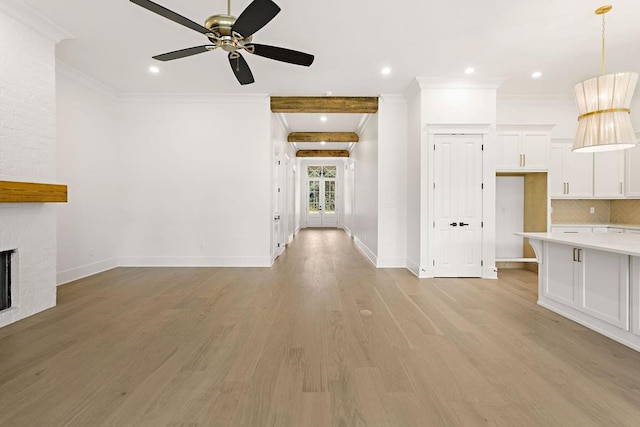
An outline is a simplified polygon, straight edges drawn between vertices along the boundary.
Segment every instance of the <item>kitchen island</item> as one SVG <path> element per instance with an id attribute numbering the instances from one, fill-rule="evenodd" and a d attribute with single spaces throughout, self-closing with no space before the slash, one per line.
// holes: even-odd
<path id="1" fill-rule="evenodd" d="M 640 351 L 640 234 L 590 233 L 565 234 L 561 233 L 515 233 L 528 239 L 535 252 L 539 267 L 539 283 L 538 304 L 630 347 Z"/>

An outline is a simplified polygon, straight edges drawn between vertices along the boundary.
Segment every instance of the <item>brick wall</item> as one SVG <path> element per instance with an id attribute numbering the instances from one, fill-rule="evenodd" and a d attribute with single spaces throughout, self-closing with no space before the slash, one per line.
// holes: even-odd
<path id="1" fill-rule="evenodd" d="M 19 20 L 0 10 L 0 180 L 56 182 L 55 95 L 55 41 L 23 24 Z M 56 301 L 56 207 L 49 204 L 0 204 L 0 250 L 15 250 L 13 276 L 13 307 L 0 313 L 0 327 L 54 306 Z"/>

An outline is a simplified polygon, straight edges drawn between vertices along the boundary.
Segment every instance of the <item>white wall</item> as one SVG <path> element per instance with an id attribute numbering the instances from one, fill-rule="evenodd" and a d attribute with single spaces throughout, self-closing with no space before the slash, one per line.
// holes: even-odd
<path id="1" fill-rule="evenodd" d="M 117 266 L 117 246 L 120 235 L 119 187 L 120 169 L 118 152 L 121 147 L 118 131 L 121 127 L 116 118 L 118 105 L 115 94 L 64 64 L 59 63 L 57 76 L 58 157 L 59 180 L 67 184 L 69 189 L 69 202 L 58 207 L 58 266 L 57 283 L 61 284 L 103 271 Z"/>
<path id="2" fill-rule="evenodd" d="M 538 98 L 529 97 L 527 98 L 498 98 L 497 109 L 497 124 L 554 124 L 551 134 L 552 138 L 574 138 L 577 127 L 577 118 L 578 114 L 576 106 L 572 99 L 568 98 Z"/>
<path id="3" fill-rule="evenodd" d="M 407 170 L 406 174 L 407 200 L 406 206 L 407 212 L 407 243 L 406 262 L 407 268 L 416 275 L 419 275 L 421 251 L 420 243 L 421 229 L 421 161 L 422 121 L 422 102 L 419 87 L 413 93 L 407 95 L 408 102 L 407 111 L 408 120 L 407 157 Z"/>
<path id="4" fill-rule="evenodd" d="M 123 154 L 120 161 L 121 189 L 121 242 L 119 249 L 121 265 L 267 266 L 271 264 L 272 196 L 271 176 L 272 148 L 270 141 L 270 110 L 267 96 L 221 96 L 207 97 L 130 97 L 121 104 L 119 123 L 122 129 Z"/>
<path id="5" fill-rule="evenodd" d="M 379 100 L 378 123 L 378 252 L 377 267 L 405 267 L 407 250 L 407 167 L 407 104 L 403 96 L 382 95 Z"/>
<path id="6" fill-rule="evenodd" d="M 46 24 L 17 7 L 0 4 L 0 180 L 51 183 L 56 183 L 56 115 L 55 92 L 55 44 L 63 36 L 55 31 L 44 31 Z M 12 308 L 0 312 L 0 327 L 54 306 L 56 302 L 56 207 L 52 204 L 0 204 L 0 251 L 14 250 L 12 278 Z"/>
<path id="7" fill-rule="evenodd" d="M 359 133 L 359 141 L 351 151 L 351 157 L 355 165 L 355 203 L 350 227 L 355 241 L 358 246 L 376 266 L 377 262 L 378 252 L 378 170 L 379 166 L 378 139 L 378 114 L 370 116 L 364 127 Z"/>

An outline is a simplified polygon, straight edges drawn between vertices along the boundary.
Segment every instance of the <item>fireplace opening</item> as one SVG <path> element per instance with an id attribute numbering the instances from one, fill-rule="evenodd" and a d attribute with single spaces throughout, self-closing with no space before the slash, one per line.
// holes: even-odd
<path id="1" fill-rule="evenodd" d="M 14 251 L 2 251 L 0 254 L 0 310 L 4 310 L 11 307 L 11 281 L 12 277 L 11 270 L 12 255 Z"/>

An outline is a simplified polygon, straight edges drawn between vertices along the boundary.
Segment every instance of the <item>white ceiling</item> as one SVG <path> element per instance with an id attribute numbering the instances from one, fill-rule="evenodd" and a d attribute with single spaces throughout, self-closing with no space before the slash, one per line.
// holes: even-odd
<path id="1" fill-rule="evenodd" d="M 267 93 L 273 95 L 324 95 L 328 90 L 337 96 L 376 96 L 380 94 L 403 93 L 414 77 L 464 78 L 464 68 L 475 67 L 477 77 L 499 77 L 507 79 L 498 91 L 500 96 L 536 95 L 570 97 L 573 84 L 600 73 L 601 18 L 593 11 L 603 4 L 602 0 L 563 1 L 553 0 L 526 1 L 522 0 L 501 1 L 451 0 L 446 2 L 426 0 L 330 0 L 316 1 L 274 0 L 283 10 L 254 36 L 254 42 L 285 47 L 314 54 L 317 59 L 309 69 L 245 54 L 256 80 L 254 85 L 240 86 L 233 75 L 224 52 L 215 51 L 166 63 L 158 63 L 151 59 L 153 55 L 208 43 L 204 36 L 152 13 L 126 0 L 21 0 L 28 6 L 72 34 L 74 38 L 61 42 L 57 50 L 57 58 L 122 93 Z M 640 2 L 636 0 L 617 0 L 607 18 L 607 71 L 640 71 Z M 226 13 L 226 0 L 155 0 L 160 4 L 201 24 L 209 15 Z M 315 123 L 316 117 L 300 118 L 287 115 L 291 130 L 311 131 L 324 129 L 354 131 L 360 120 L 351 118 L 350 126 L 338 119 L 325 124 Z M 249 4 L 250 0 L 232 0 L 232 14 L 236 16 Z M 154 63 L 162 69 L 158 75 L 151 75 L 147 69 Z M 543 73 L 542 79 L 534 80 L 529 77 L 536 69 Z M 385 65 L 393 69 L 389 76 L 381 75 L 380 71 Z"/>

